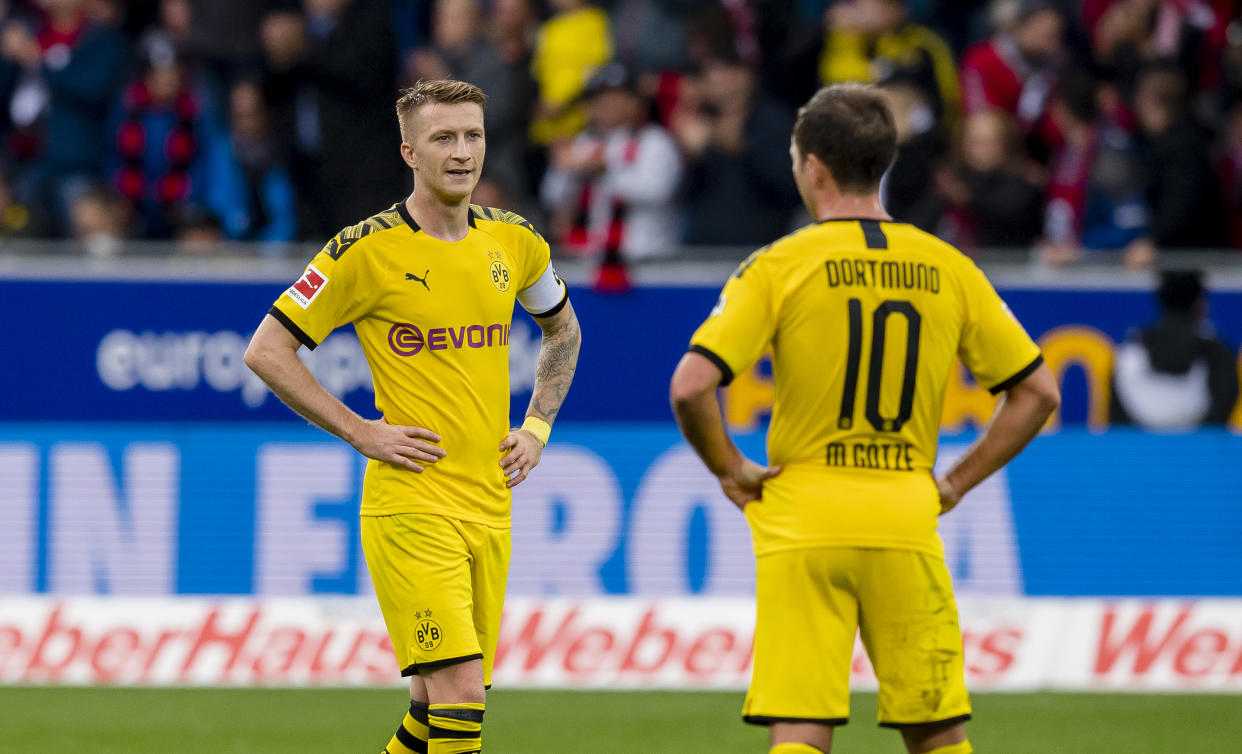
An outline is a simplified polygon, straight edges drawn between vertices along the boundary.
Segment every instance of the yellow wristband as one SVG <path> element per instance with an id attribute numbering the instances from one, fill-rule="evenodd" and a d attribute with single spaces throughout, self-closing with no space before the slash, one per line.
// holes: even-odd
<path id="1" fill-rule="evenodd" d="M 550 435 L 551 427 L 548 423 L 541 419 L 533 416 L 527 416 L 521 428 L 533 434 L 546 446 Z"/>

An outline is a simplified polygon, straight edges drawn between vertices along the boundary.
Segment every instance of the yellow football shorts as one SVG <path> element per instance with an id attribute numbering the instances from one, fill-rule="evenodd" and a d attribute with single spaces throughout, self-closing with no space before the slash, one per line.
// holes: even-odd
<path id="1" fill-rule="evenodd" d="M 402 676 L 408 676 L 469 660 L 482 659 L 485 685 L 490 685 L 505 592 L 510 551 L 510 531 L 437 515 L 412 513 L 361 517 L 362 548 Z"/>
<path id="2" fill-rule="evenodd" d="M 961 635 L 949 575 L 942 559 L 919 552 L 894 549 L 830 547 L 780 551 L 757 558 L 757 615 L 752 683 L 742 711 L 747 722 L 766 725 L 778 722 L 813 722 L 830 725 L 845 724 L 849 714 L 849 678 L 856 631 L 860 634 L 879 681 L 879 724 L 892 727 L 967 720 L 972 712 L 964 680 Z"/>

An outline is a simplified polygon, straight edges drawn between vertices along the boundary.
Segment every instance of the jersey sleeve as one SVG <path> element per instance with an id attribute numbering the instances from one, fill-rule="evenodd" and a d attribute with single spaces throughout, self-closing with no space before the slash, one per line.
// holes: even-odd
<path id="1" fill-rule="evenodd" d="M 333 329 L 362 317 L 370 308 L 376 287 L 370 284 L 365 255 L 353 244 L 342 243 L 339 235 L 326 245 L 309 263 L 301 276 L 275 302 L 269 312 L 312 351 Z"/>
<path id="2" fill-rule="evenodd" d="M 975 377 L 976 381 L 995 395 L 1016 385 L 1032 373 L 1043 361 L 1040 350 L 997 293 L 984 274 L 974 264 L 970 264 L 962 282 L 966 317 L 957 355 Z"/>
<path id="3" fill-rule="evenodd" d="M 726 283 L 715 306 L 705 321 L 692 336 L 689 350 L 701 354 L 713 362 L 722 372 L 721 385 L 728 385 L 735 375 L 750 368 L 758 359 L 772 340 L 776 322 L 776 303 L 771 281 L 753 256 L 744 262 Z"/>
<path id="4" fill-rule="evenodd" d="M 520 231 L 524 243 L 521 285 L 516 297 L 525 310 L 535 317 L 546 317 L 557 313 L 564 307 L 568 296 L 567 288 L 551 264 L 549 243 L 528 224 L 523 221 L 523 226 L 531 232 Z"/>

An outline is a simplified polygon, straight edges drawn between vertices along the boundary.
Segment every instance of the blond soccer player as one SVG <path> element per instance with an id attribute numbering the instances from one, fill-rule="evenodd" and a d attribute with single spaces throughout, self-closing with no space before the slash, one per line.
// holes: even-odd
<path id="1" fill-rule="evenodd" d="M 486 690 L 490 681 L 509 562 L 511 488 L 522 482 L 537 464 L 575 371 L 581 333 L 565 287 L 551 266 L 548 245 L 529 223 L 511 212 L 469 204 L 485 157 L 484 94 L 477 87 L 458 81 L 422 81 L 397 100 L 401 156 L 414 175 L 414 190 L 407 199 L 341 232 L 319 252 L 261 322 L 246 353 L 246 363 L 295 411 L 368 456 L 361 506 L 363 550 L 402 676 L 410 676 L 410 709 L 385 749 L 388 754 L 480 752 Z M 373 373 L 378 420 L 363 419 L 329 394 L 295 356 L 299 346 L 316 347 L 333 329 L 352 322 Z M 508 342 L 515 299 L 537 320 L 543 333 L 532 397 L 522 428 L 509 428 Z"/>
<path id="2" fill-rule="evenodd" d="M 937 517 L 954 508 L 961 496 L 1016 455 L 1036 434 L 1059 402 L 1058 390 L 1035 345 L 977 267 L 956 249 L 909 225 L 892 221 L 879 202 L 879 182 L 897 151 L 893 119 L 883 100 L 869 86 L 839 85 L 820 90 L 799 112 L 790 146 L 795 183 L 816 222 L 754 253 L 735 272 L 674 373 L 670 396 L 681 430 L 750 524 L 757 561 L 757 610 L 753 677 L 743 710 L 745 721 L 770 727 L 771 754 L 830 752 L 833 728 L 848 721 L 850 664 L 856 631 L 860 633 L 879 680 L 879 723 L 899 730 L 910 753 L 963 754 L 972 751 L 962 724 L 970 717 L 956 607 L 937 529 Z M 776 397 L 768 439 L 769 467 L 743 458 L 723 427 L 716 389 L 752 365 L 767 348 L 772 348 Z M 989 425 L 974 445 L 938 480 L 932 474 L 946 383 L 959 357 L 982 385 L 1003 396 Z"/>

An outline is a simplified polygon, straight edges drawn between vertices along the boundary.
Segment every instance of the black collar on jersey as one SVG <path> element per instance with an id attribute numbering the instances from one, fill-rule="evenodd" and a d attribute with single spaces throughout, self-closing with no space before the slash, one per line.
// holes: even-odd
<path id="1" fill-rule="evenodd" d="M 397 210 L 405 223 L 410 227 L 413 232 L 418 232 L 422 229 L 413 218 L 409 211 L 404 199 L 396 203 Z M 474 212 L 468 212 L 468 223 L 471 228 L 477 228 Z"/>
<path id="2" fill-rule="evenodd" d="M 858 222 L 861 226 L 868 249 L 881 250 L 888 248 L 888 240 L 880 224 L 882 222 L 893 222 L 889 220 L 881 220 L 873 218 L 842 218 L 834 217 L 819 221 L 819 224 L 836 221 L 851 222 Z"/>

